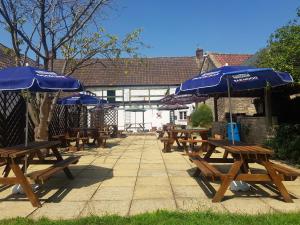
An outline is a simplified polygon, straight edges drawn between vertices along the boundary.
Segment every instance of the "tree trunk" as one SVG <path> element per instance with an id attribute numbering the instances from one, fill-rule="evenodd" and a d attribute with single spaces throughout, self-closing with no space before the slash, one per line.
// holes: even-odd
<path id="1" fill-rule="evenodd" d="M 39 116 L 39 123 L 37 127 L 35 127 L 35 140 L 37 141 L 48 140 L 48 124 L 49 126 L 48 119 L 49 115 L 51 106 L 51 100 L 48 93 L 46 93 L 43 95 L 43 99 L 41 101 Z"/>

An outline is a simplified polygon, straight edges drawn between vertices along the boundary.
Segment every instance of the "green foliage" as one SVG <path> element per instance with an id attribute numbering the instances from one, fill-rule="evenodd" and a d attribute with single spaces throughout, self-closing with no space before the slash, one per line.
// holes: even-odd
<path id="1" fill-rule="evenodd" d="M 209 106 L 205 105 L 207 104 L 202 104 L 191 114 L 191 118 L 192 126 L 195 127 L 199 126 L 202 127 L 210 127 L 213 121 L 213 116 L 212 111 Z"/>
<path id="2" fill-rule="evenodd" d="M 294 163 L 300 163 L 300 125 L 295 125 L 281 124 L 276 130 L 276 132 L 275 137 L 267 141 L 266 145 L 272 148 L 275 152 L 275 156 L 281 159 L 290 161 Z"/>
<path id="3" fill-rule="evenodd" d="M 278 225 L 289 224 L 298 225 L 300 224 L 299 213 L 283 213 L 263 214 L 255 215 L 235 214 L 225 213 L 199 212 L 188 212 L 190 213 L 178 212 L 159 211 L 152 213 L 148 213 L 127 217 L 115 216 L 117 215 L 100 217 L 94 216 L 79 219 L 65 220 L 49 220 L 44 218 L 42 219 L 34 220 L 25 218 L 21 218 L 5 220 L 0 221 L 0 224 L 11 225 L 83 225 L 101 224 L 106 225 L 155 225 L 153 224 L 168 225 L 170 224 L 175 225 L 191 225 L 195 224 L 208 225 L 217 225 L 221 224 L 226 225 L 245 225 L 243 224 L 252 225 Z"/>
<path id="4" fill-rule="evenodd" d="M 267 47 L 259 51 L 257 55 L 257 60 L 254 66 L 263 67 L 270 67 L 275 69 L 281 71 L 289 72 L 293 77 L 295 81 L 300 81 L 300 7 L 298 10 L 297 17 L 286 25 L 278 29 L 270 36 Z"/>

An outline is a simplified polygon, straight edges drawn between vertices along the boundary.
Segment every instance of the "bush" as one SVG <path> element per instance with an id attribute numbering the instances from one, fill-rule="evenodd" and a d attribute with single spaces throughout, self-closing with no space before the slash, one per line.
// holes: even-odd
<path id="1" fill-rule="evenodd" d="M 287 124 L 283 124 L 276 128 L 276 132 L 275 137 L 267 141 L 266 145 L 272 148 L 274 151 L 277 158 L 290 161 L 294 163 L 300 163 L 300 126 L 299 124 L 293 125 Z"/>
<path id="2" fill-rule="evenodd" d="M 212 111 L 209 106 L 206 105 L 206 104 L 202 104 L 191 114 L 191 118 L 192 126 L 195 127 L 199 126 L 202 127 L 207 127 L 205 128 L 211 127 L 211 125 L 213 121 L 213 116 Z"/>

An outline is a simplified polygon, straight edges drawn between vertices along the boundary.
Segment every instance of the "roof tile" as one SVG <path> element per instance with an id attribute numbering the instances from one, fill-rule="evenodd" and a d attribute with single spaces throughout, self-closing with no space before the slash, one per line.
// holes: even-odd
<path id="1" fill-rule="evenodd" d="M 77 70 L 73 75 L 75 77 L 83 82 L 85 86 L 115 86 L 148 85 L 178 85 L 185 80 L 190 78 L 199 73 L 199 70 L 196 62 L 195 57 L 158 57 L 156 58 L 130 59 L 116 59 L 112 60 L 106 59 L 98 59 L 97 63 Z M 63 65 L 63 60 L 57 60 L 54 64 L 54 70 L 59 72 Z"/>

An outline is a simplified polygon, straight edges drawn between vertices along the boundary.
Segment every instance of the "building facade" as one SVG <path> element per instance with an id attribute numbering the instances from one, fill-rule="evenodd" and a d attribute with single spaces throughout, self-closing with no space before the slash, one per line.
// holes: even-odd
<path id="1" fill-rule="evenodd" d="M 181 57 L 162 57 L 135 59 L 124 58 L 118 59 L 93 59 L 86 63 L 90 64 L 83 67 L 75 72 L 73 76 L 81 80 L 86 88 L 88 90 L 118 106 L 118 123 L 119 129 L 125 129 L 129 127 L 135 130 L 150 130 L 154 128 L 158 128 L 171 121 L 175 121 L 176 124 L 187 124 L 187 118 L 195 107 L 194 104 L 188 105 L 189 109 L 175 111 L 174 113 L 167 111 L 158 111 L 157 109 L 160 105 L 160 99 L 167 94 L 174 93 L 177 86 L 184 81 L 202 72 L 226 65 L 240 65 L 252 56 L 245 54 L 230 54 L 212 53 L 204 54 L 203 49 L 197 49 L 195 56 Z M 246 113 L 251 114 L 256 113 L 251 99 L 234 99 L 233 113 Z M 220 98 L 216 100 L 210 99 L 205 102 L 214 110 L 214 105 L 218 105 L 218 112 L 216 120 L 224 120 L 228 111 L 228 105 L 227 98 Z M 0 45 L 0 67 L 15 66 L 15 61 L 13 56 L 7 47 Z M 63 66 L 64 60 L 57 60 L 54 64 L 55 70 L 59 72 Z M 29 64 L 33 66 L 34 62 L 29 59 Z M 90 62 L 94 60 L 94 64 Z"/>
<path id="2" fill-rule="evenodd" d="M 184 81 L 198 74 L 226 64 L 231 65 L 240 65 L 252 55 L 240 54 L 226 54 L 212 53 L 204 54 L 203 49 L 197 49 L 195 56 L 185 57 L 160 57 L 152 58 L 132 59 L 124 58 L 111 60 L 107 59 L 94 59 L 95 63 L 78 70 L 72 75 L 82 81 L 86 89 L 118 106 L 118 125 L 119 129 L 130 129 L 135 131 L 144 130 L 149 130 L 158 128 L 172 120 L 177 124 L 187 124 L 187 119 L 194 108 L 194 104 L 189 105 L 189 109 L 175 111 L 174 114 L 169 111 L 157 111 L 160 104 L 160 99 L 167 94 L 174 93 L 176 88 Z M 228 109 L 226 99 L 218 99 L 219 111 L 219 118 L 225 119 L 225 113 Z M 58 59 L 54 64 L 57 71 L 62 67 L 63 61 Z M 213 99 L 209 99 L 206 103 L 214 110 Z M 241 109 L 246 109 L 245 104 L 252 105 L 247 101 L 243 101 Z M 224 107 L 220 107 L 223 103 Z"/>

